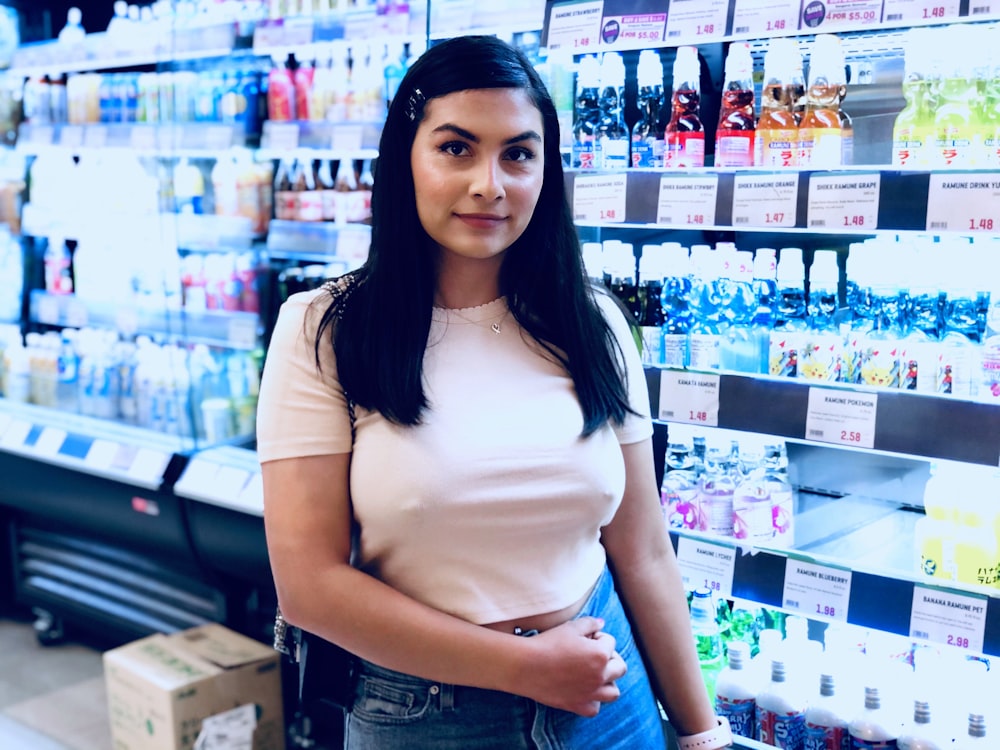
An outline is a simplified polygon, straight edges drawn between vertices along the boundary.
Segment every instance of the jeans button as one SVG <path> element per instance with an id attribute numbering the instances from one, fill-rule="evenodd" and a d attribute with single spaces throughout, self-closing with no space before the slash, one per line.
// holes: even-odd
<path id="1" fill-rule="evenodd" d="M 429 689 L 430 694 L 432 695 L 436 695 L 439 693 L 440 689 L 438 685 L 432 685 Z"/>

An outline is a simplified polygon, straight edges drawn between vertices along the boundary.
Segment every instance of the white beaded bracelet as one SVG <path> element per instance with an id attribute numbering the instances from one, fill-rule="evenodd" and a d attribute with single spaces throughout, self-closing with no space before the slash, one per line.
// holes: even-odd
<path id="1" fill-rule="evenodd" d="M 717 750 L 732 746 L 733 738 L 729 722 L 726 717 L 717 717 L 718 725 L 714 728 L 694 735 L 678 736 L 678 744 L 679 750 Z"/>

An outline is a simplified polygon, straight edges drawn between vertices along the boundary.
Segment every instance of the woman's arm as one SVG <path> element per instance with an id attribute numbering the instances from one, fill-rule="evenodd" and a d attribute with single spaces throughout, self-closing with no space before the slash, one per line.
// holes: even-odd
<path id="1" fill-rule="evenodd" d="M 712 729 L 718 724 L 703 681 L 692 634 L 681 575 L 663 520 L 658 500 L 651 439 L 622 446 L 626 470 L 626 484 L 622 504 L 613 520 L 603 531 L 602 540 L 607 551 L 617 587 L 650 672 L 654 690 L 678 735 L 691 735 Z"/>
<path id="2" fill-rule="evenodd" d="M 596 715 L 601 703 L 615 700 L 619 694 L 613 683 L 624 673 L 624 664 L 611 657 L 615 644 L 610 636 L 597 637 L 603 624 L 595 618 L 580 618 L 531 638 L 518 637 L 475 625 L 425 606 L 349 565 L 351 512 L 347 489 L 350 453 L 266 461 L 262 465 L 265 525 L 269 555 L 281 608 L 288 621 L 338 644 L 361 657 L 391 669 L 442 682 L 502 690 L 583 715 Z"/>

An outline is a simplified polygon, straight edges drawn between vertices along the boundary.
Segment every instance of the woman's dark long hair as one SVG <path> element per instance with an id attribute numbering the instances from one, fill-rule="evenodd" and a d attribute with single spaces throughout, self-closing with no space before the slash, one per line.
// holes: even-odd
<path id="1" fill-rule="evenodd" d="M 498 88 L 523 89 L 542 114 L 544 169 L 541 193 L 531 219 L 522 236 L 506 251 L 500 272 L 499 287 L 520 326 L 562 361 L 572 377 L 584 418 L 583 436 L 588 436 L 609 420 L 620 424 L 630 410 L 615 339 L 593 297 L 593 291 L 585 275 L 577 235 L 565 192 L 557 115 L 551 99 L 536 71 L 520 52 L 492 36 L 466 36 L 445 41 L 430 48 L 409 68 L 390 107 L 382 133 L 372 200 L 372 237 L 368 260 L 359 270 L 353 291 L 340 309 L 327 308 L 316 340 L 317 350 L 331 327 L 339 380 L 354 402 L 400 425 L 418 425 L 428 404 L 422 381 L 423 358 L 429 334 L 436 283 L 436 249 L 418 219 L 410 154 L 425 101 L 459 91 Z"/>

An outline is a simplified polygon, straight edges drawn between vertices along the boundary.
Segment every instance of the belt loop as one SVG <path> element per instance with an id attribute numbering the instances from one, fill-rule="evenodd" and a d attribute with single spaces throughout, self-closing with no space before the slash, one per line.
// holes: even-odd
<path id="1" fill-rule="evenodd" d="M 439 704 L 441 711 L 447 711 L 454 708 L 454 685 L 444 683 L 440 683 Z"/>

